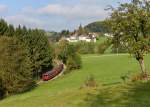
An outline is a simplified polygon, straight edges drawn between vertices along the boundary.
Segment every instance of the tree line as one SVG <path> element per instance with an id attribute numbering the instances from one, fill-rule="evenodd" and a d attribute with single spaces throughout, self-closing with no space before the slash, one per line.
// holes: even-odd
<path id="1" fill-rule="evenodd" d="M 90 32 L 94 32 L 102 34 L 105 33 L 109 33 L 110 31 L 110 29 L 109 28 L 105 22 L 105 20 L 101 21 L 97 21 L 89 24 L 84 27 L 84 29 Z"/>
<path id="2" fill-rule="evenodd" d="M 42 74 L 50 70 L 56 64 L 55 60 L 56 60 L 65 64 L 63 65 L 66 65 L 66 71 L 65 73 L 69 72 L 74 69 L 79 69 L 81 66 L 81 60 L 80 55 L 76 52 L 74 47 L 66 41 L 61 41 L 57 43 L 50 43 L 48 39 L 47 34 L 48 33 L 43 30 L 39 29 L 29 29 L 24 26 L 19 26 L 15 28 L 13 25 L 9 24 L 4 20 L 0 18 L 0 98 L 1 98 L 14 94 L 19 93 L 30 90 L 31 89 L 35 86 L 36 86 L 36 81 L 39 80 Z"/>
<path id="3" fill-rule="evenodd" d="M 46 38 L 45 33 L 43 30 L 35 29 L 27 29 L 24 25 L 23 27 L 19 26 L 15 29 L 13 25 L 8 24 L 2 19 L 0 19 L 0 97 L 4 97 L 12 94 L 21 92 L 25 91 L 29 89 L 35 85 L 35 78 L 38 78 L 40 74 L 41 74 L 46 70 L 50 69 L 52 66 L 52 60 L 51 51 L 47 37 Z"/>

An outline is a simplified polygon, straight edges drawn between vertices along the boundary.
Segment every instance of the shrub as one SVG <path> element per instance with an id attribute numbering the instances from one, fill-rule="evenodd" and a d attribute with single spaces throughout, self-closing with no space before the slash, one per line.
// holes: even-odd
<path id="1" fill-rule="evenodd" d="M 76 50 L 74 45 L 70 44 L 69 43 L 69 42 L 63 40 L 59 42 L 55 48 L 55 54 L 54 52 L 55 59 L 61 60 L 66 66 L 67 67 L 65 73 L 67 73 L 71 71 L 71 70 L 78 69 L 81 67 L 81 60 L 80 56 Z"/>
<path id="2" fill-rule="evenodd" d="M 95 53 L 95 43 L 91 42 L 86 42 L 80 41 L 82 42 L 79 42 L 76 44 L 75 45 L 77 51 L 81 54 L 91 54 Z"/>
<path id="3" fill-rule="evenodd" d="M 109 40 L 105 41 L 102 43 L 98 45 L 97 46 L 97 53 L 100 54 L 105 54 L 103 53 L 107 50 L 105 49 L 108 49 L 111 44 L 111 40 L 107 39 Z"/>
<path id="4" fill-rule="evenodd" d="M 72 70 L 79 69 L 81 68 L 81 60 L 80 56 L 76 54 L 75 56 L 69 56 L 68 60 L 67 58 L 67 64 L 66 62 L 67 69 L 65 73 L 67 73 Z"/>
<path id="5" fill-rule="evenodd" d="M 119 44 L 117 46 L 113 44 L 112 47 L 112 53 L 127 53 L 127 48 L 126 48 Z"/>
<path id="6" fill-rule="evenodd" d="M 89 75 L 91 76 L 88 76 L 84 83 L 84 87 L 97 87 L 98 86 L 94 76 L 93 75 Z"/>
<path id="7" fill-rule="evenodd" d="M 150 75 L 148 74 L 143 74 L 145 75 L 141 74 L 137 74 L 135 75 L 134 75 L 131 77 L 131 81 L 134 82 L 144 80 L 150 80 Z"/>

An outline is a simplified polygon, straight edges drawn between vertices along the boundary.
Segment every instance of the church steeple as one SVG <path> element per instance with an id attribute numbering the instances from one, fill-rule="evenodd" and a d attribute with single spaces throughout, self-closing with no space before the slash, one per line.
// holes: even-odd
<path id="1" fill-rule="evenodd" d="M 80 25 L 78 29 L 78 35 L 82 35 L 84 32 L 84 27 L 83 29 L 81 22 Z"/>

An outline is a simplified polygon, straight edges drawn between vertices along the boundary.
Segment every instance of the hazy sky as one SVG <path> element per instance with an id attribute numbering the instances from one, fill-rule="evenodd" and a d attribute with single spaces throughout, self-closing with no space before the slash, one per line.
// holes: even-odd
<path id="1" fill-rule="evenodd" d="M 14 26 L 18 26 L 18 24 L 25 25 L 28 27 L 33 28 L 37 27 L 40 28 L 47 30 L 52 30 L 59 31 L 63 29 L 68 29 L 72 30 L 78 27 L 80 23 L 84 25 L 85 25 L 91 22 L 104 19 L 104 18 L 108 17 L 108 12 L 104 10 L 107 6 L 107 5 L 111 5 L 115 6 L 120 2 L 128 2 L 131 0 L 0 0 L 0 16 L 10 23 L 16 25 Z"/>

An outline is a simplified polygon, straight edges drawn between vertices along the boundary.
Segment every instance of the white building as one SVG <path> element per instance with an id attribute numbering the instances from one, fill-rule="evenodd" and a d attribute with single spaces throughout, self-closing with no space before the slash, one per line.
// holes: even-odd
<path id="1" fill-rule="evenodd" d="M 67 41 L 72 42 L 78 42 L 77 36 L 73 36 L 65 38 Z"/>
<path id="2" fill-rule="evenodd" d="M 96 36 L 94 34 L 91 34 L 87 35 L 83 35 L 77 36 L 79 35 L 73 35 L 64 39 L 68 40 L 66 41 L 73 42 L 83 41 L 88 42 L 96 42 Z"/>
<path id="3" fill-rule="evenodd" d="M 108 33 L 105 33 L 104 36 L 113 38 L 113 35 Z"/>

